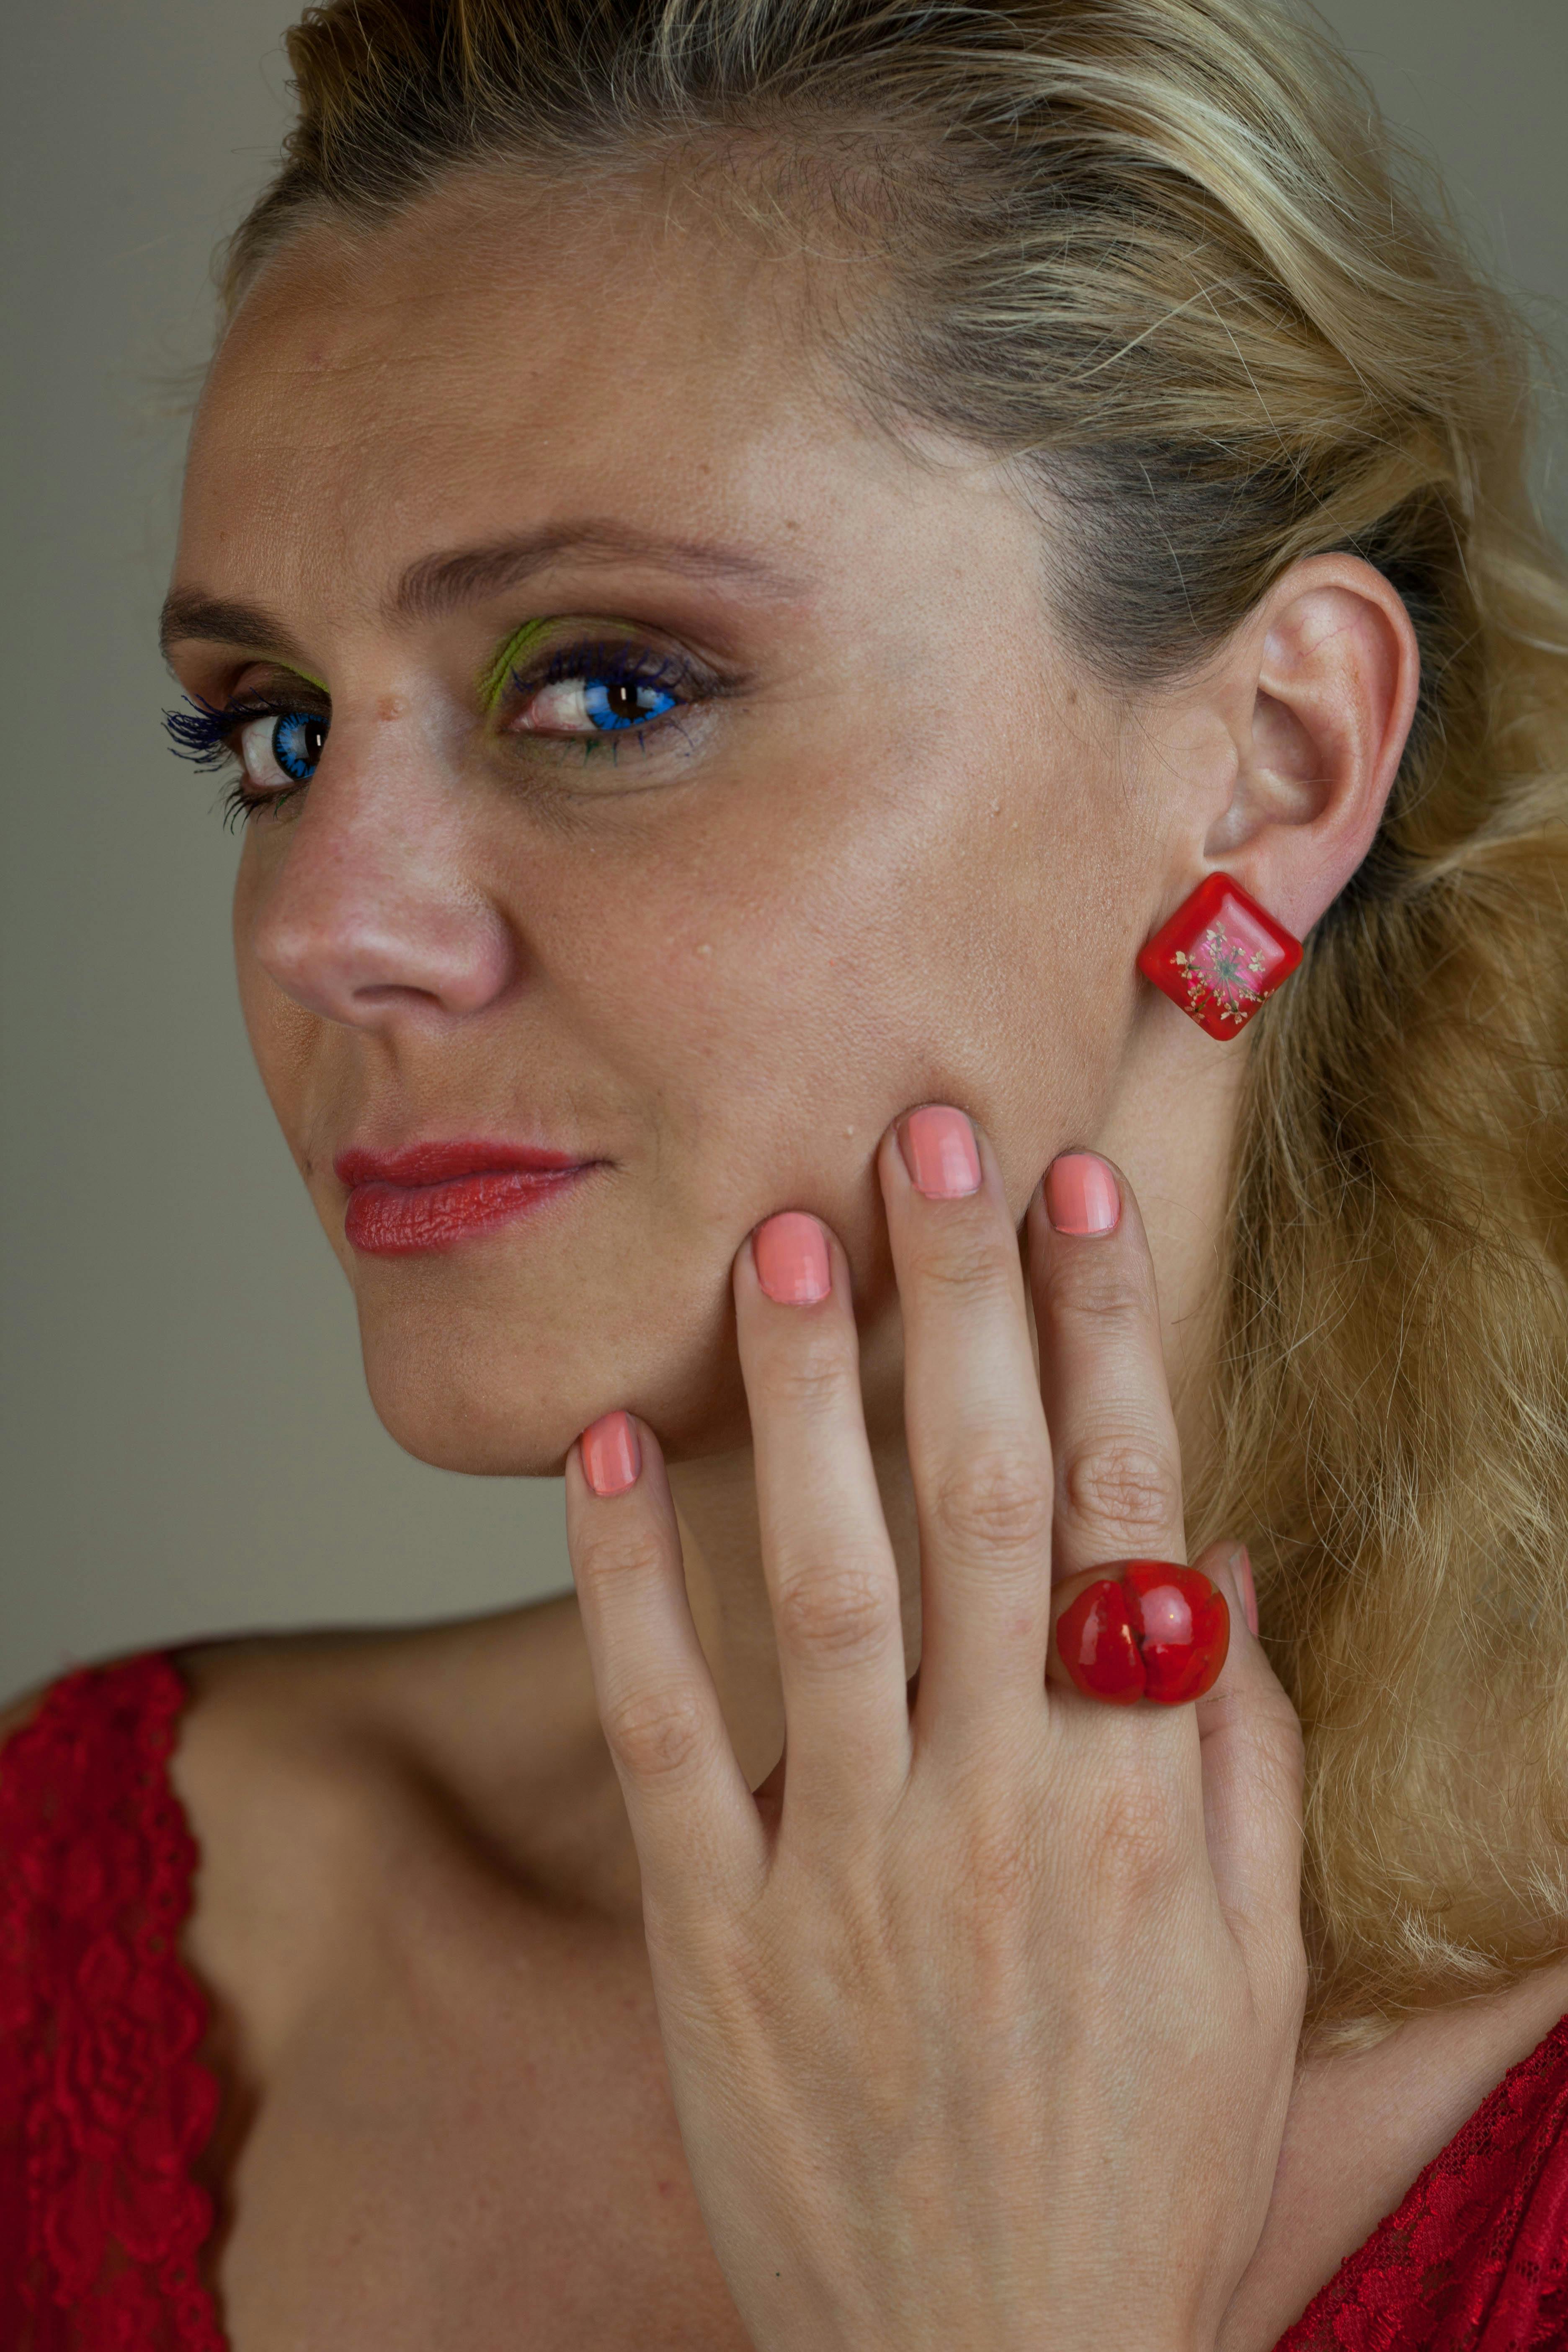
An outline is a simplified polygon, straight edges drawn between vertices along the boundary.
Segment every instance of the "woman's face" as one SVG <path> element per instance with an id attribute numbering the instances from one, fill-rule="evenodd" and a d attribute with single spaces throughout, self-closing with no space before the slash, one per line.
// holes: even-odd
<path id="1" fill-rule="evenodd" d="M 244 1012 L 268 1095 L 355 1295 L 373 1400 L 394 1436 L 426 1461 L 474 1472 L 548 1472 L 584 1424 L 617 1404 L 645 1414 L 678 1456 L 733 1444 L 745 1427 L 729 1331 L 729 1264 L 750 1227 L 786 1205 L 816 1211 L 840 1234 L 855 1269 L 874 1417 L 897 1399 L 897 1327 L 870 1158 L 889 1119 L 927 1098 L 966 1107 L 993 1137 L 1018 1213 L 1053 1151 L 1095 1132 L 1132 1021 L 1133 956 L 1162 887 L 1161 807 L 1110 706 L 1065 655 L 1047 605 L 1040 528 L 997 468 L 858 421 L 814 351 L 804 267 L 653 203 L 557 201 L 496 187 L 450 191 L 374 236 L 305 232 L 254 286 L 217 360 L 195 434 L 172 612 L 172 658 L 192 696 L 261 707 L 243 726 L 251 796 L 234 914 Z"/>

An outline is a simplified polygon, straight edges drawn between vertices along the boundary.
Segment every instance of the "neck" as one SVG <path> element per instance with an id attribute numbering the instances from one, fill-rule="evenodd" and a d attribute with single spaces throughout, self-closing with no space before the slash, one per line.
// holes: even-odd
<path id="1" fill-rule="evenodd" d="M 1246 1051 L 1220 1049 L 1158 1006 L 1135 1043 L 1091 1143 L 1125 1171 L 1143 1213 L 1159 1284 L 1165 1356 L 1184 1458 L 1194 1458 L 1211 1434 L 1214 1352 L 1226 1255 L 1225 1204 Z M 757 1521 L 752 1457 L 749 1448 L 669 1465 L 685 1554 L 687 1584 L 698 1636 L 712 1672 L 738 1759 L 754 1787 L 771 1771 L 784 1748 L 784 1708 Z M 874 1462 L 900 1572 L 908 1673 L 913 1674 L 921 1652 L 918 1523 L 909 1460 L 900 1437 L 873 1444 Z M 873 1426 L 897 1425 L 898 1414 L 868 1411 Z"/>

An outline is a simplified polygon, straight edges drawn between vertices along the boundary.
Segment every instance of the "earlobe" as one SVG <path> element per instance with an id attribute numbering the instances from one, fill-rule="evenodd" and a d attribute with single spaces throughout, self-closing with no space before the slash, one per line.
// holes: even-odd
<path id="1" fill-rule="evenodd" d="M 1305 559 L 1283 576 L 1232 646 L 1231 703 L 1238 750 L 1235 792 L 1204 843 L 1205 857 L 1225 866 L 1290 933 L 1302 937 L 1344 887 L 1373 845 L 1416 707 L 1420 653 L 1403 601 L 1378 572 L 1356 557 L 1335 555 Z"/>

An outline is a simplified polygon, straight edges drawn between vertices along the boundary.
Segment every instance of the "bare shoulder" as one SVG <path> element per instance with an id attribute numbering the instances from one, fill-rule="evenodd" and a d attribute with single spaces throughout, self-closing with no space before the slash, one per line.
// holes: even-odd
<path id="1" fill-rule="evenodd" d="M 202 1856 L 185 1948 L 210 1989 L 247 2022 L 247 2039 L 259 2065 L 322 1986 L 341 1979 L 345 1952 L 381 1931 L 402 1890 L 424 1877 L 484 1862 L 522 1880 L 537 1876 L 565 1836 L 567 1855 L 589 1852 L 606 1801 L 606 1762 L 573 1594 L 492 1617 L 392 1631 L 314 1632 L 206 1643 L 176 1654 L 192 1695 L 171 1771 Z"/>
<path id="2" fill-rule="evenodd" d="M 1437 2008 L 1413 2018 L 1371 2047 L 1308 2058 L 1298 2074 L 1270 2208 L 1259 2245 L 1231 2308 L 1221 2338 L 1222 2352 L 1274 2344 L 1321 2286 L 1401 2201 L 1423 2168 L 1442 2151 L 1512 2066 L 1529 2055 L 1568 2010 L 1568 1959 L 1557 1959 L 1502 1992 Z"/>
<path id="3" fill-rule="evenodd" d="M 468 1773 L 478 1765 L 494 1718 L 510 1724 L 513 1764 L 544 1757 L 575 1717 L 590 1688 L 574 1596 L 568 1594 L 491 1616 L 386 1629 L 322 1629 L 221 1640 L 183 1647 L 174 1653 L 191 1691 L 184 1746 L 244 1753 L 246 1761 L 315 1776 L 398 1758 L 421 1759 L 426 1769 Z"/>

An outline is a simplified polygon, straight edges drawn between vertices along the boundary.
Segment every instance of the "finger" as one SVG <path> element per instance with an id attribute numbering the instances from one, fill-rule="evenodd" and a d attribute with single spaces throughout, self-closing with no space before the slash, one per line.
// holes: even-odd
<path id="1" fill-rule="evenodd" d="M 910 1736 L 899 1579 L 866 1435 L 847 1260 L 837 1242 L 815 1217 L 788 1212 L 765 1221 L 736 1256 L 734 1284 L 739 1349 L 751 1416 L 763 1556 L 780 1661 L 789 1760 L 784 1792 L 784 1827 L 791 1832 L 808 1821 L 832 1827 L 859 1810 L 889 1802 L 908 1775 Z"/>
<path id="2" fill-rule="evenodd" d="M 916 1742 L 968 1748 L 981 1732 L 1039 1722 L 1048 1614 L 1052 1460 L 1029 1338 L 1017 1239 L 994 1155 L 963 1112 L 929 1105 L 908 1115 L 883 1140 L 879 1160 L 904 1328 L 906 1431 L 921 1543 L 922 1671 L 915 1717 Z"/>
<path id="3" fill-rule="evenodd" d="M 1029 1273 L 1039 1342 L 1040 1381 L 1055 1463 L 1054 1575 L 1059 1581 L 1107 1562 L 1136 1557 L 1182 1563 L 1185 1557 L 1179 1452 L 1165 1372 L 1152 1267 L 1136 1202 L 1117 1171 L 1097 1154 L 1071 1152 L 1054 1160 L 1026 1214 Z"/>
<path id="4" fill-rule="evenodd" d="M 643 1873 L 645 1897 L 677 1910 L 695 1894 L 710 1902 L 716 1883 L 730 1879 L 738 1900 L 759 1880 L 766 1864 L 764 1832 L 730 1741 L 713 1680 L 698 1641 L 685 1591 L 679 1536 L 660 1450 L 649 1428 L 625 1413 L 611 1413 L 587 1430 L 567 1457 L 565 1482 L 568 1541 L 601 1722 L 618 1776 Z"/>
<path id="5" fill-rule="evenodd" d="M 1302 1838 L 1303 1751 L 1300 1724 L 1293 1706 L 1270 1668 L 1250 1610 L 1251 1570 L 1245 1549 L 1227 1542 L 1208 1547 L 1196 1563 L 1232 1601 L 1232 1642 L 1217 1684 L 1194 1707 L 1199 1738 L 1206 1840 L 1216 1894 L 1247 1960 L 1255 1996 L 1273 1995 L 1285 2011 L 1300 2011 L 1306 1984 L 1300 1903 Z"/>

